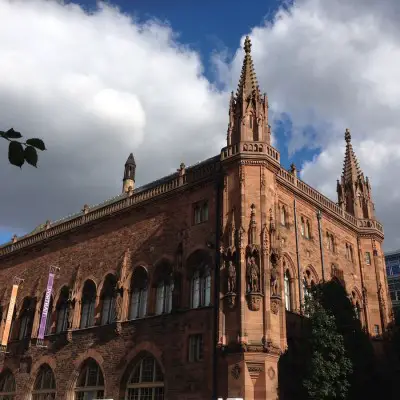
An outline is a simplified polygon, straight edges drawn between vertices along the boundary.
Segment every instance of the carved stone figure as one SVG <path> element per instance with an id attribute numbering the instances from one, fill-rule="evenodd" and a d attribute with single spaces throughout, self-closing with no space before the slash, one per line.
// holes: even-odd
<path id="1" fill-rule="evenodd" d="M 236 291 L 236 268 L 231 260 L 228 263 L 228 293 L 235 293 Z"/>
<path id="2" fill-rule="evenodd" d="M 121 321 L 122 317 L 122 312 L 123 292 L 123 287 L 118 285 L 116 290 L 115 309 L 115 320 L 117 321 Z"/>
<path id="3" fill-rule="evenodd" d="M 260 291 L 259 278 L 259 269 L 257 264 L 256 263 L 255 257 L 250 257 L 248 258 L 247 267 L 247 268 L 248 291 L 252 293 L 257 293 Z"/>
<path id="4" fill-rule="evenodd" d="M 271 287 L 271 296 L 278 296 L 279 294 L 279 284 L 278 286 L 279 280 L 279 273 L 276 264 L 272 264 L 271 273 L 270 285 Z"/>

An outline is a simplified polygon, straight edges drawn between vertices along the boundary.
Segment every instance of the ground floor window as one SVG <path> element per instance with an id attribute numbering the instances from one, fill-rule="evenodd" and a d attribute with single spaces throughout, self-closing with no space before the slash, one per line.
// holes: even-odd
<path id="1" fill-rule="evenodd" d="M 155 359 L 150 356 L 146 356 L 139 361 L 134 367 L 128 381 L 126 397 L 127 400 L 164 400 L 164 378 L 160 367 Z"/>
<path id="2" fill-rule="evenodd" d="M 75 400 L 85 400 L 104 399 L 104 378 L 101 369 L 94 359 L 89 359 L 84 364 L 76 384 L 75 393 Z"/>

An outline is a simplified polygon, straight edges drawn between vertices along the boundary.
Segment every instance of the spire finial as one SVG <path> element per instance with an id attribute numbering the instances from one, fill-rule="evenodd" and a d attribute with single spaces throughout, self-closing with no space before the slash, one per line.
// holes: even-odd
<path id="1" fill-rule="evenodd" d="M 345 134 L 345 139 L 346 143 L 350 143 L 351 139 L 351 137 L 350 130 L 347 128 L 346 127 Z"/>
<path id="2" fill-rule="evenodd" d="M 246 36 L 244 44 L 244 49 L 246 54 L 250 54 L 251 50 L 251 41 L 249 37 L 250 36 Z"/>

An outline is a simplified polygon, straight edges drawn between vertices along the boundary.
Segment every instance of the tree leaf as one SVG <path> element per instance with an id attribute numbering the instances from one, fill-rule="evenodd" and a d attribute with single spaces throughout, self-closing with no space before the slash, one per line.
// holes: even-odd
<path id="1" fill-rule="evenodd" d="M 24 152 L 23 145 L 20 143 L 16 141 L 11 141 L 9 145 L 8 158 L 10 163 L 21 168 L 25 161 L 24 156 Z"/>
<path id="2" fill-rule="evenodd" d="M 36 138 L 31 138 L 26 141 L 27 144 L 34 147 L 35 148 L 42 151 L 45 150 L 46 150 L 44 142 L 40 139 Z"/>
<path id="3" fill-rule="evenodd" d="M 24 157 L 27 163 L 35 167 L 37 166 L 38 157 L 37 152 L 37 151 L 34 147 L 30 146 L 27 146 L 24 151 Z"/>
<path id="4" fill-rule="evenodd" d="M 13 127 L 6 132 L 4 132 L 5 136 L 10 139 L 17 139 L 22 138 L 22 136 L 20 132 L 14 131 Z"/>

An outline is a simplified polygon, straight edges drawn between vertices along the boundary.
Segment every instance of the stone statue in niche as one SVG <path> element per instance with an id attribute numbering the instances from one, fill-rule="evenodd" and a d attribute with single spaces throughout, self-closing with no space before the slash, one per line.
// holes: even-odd
<path id="1" fill-rule="evenodd" d="M 274 263 L 272 264 L 271 273 L 270 283 L 271 289 L 271 296 L 279 296 L 279 272 L 277 266 L 278 265 Z"/>
<path id="2" fill-rule="evenodd" d="M 228 293 L 235 293 L 236 291 L 236 268 L 232 261 L 229 261 L 228 264 L 227 272 L 228 274 Z"/>
<path id="3" fill-rule="evenodd" d="M 248 258 L 247 265 L 247 272 L 248 288 L 248 292 L 253 293 L 259 293 L 260 291 L 260 282 L 259 269 L 254 256 Z"/>

